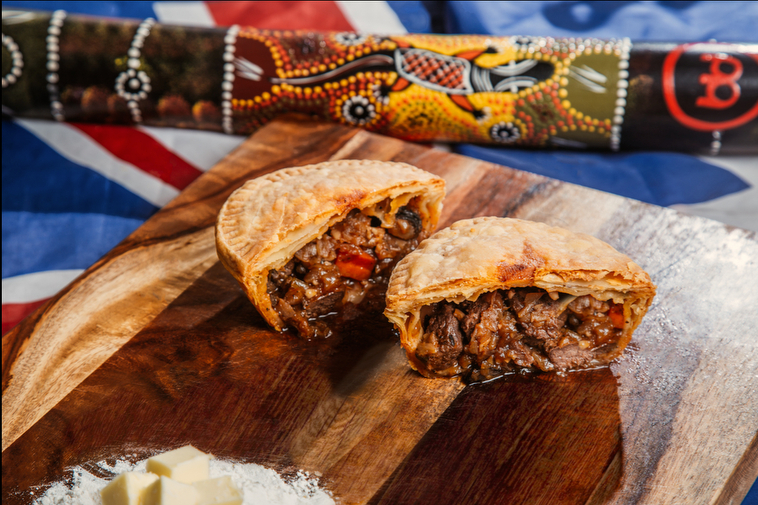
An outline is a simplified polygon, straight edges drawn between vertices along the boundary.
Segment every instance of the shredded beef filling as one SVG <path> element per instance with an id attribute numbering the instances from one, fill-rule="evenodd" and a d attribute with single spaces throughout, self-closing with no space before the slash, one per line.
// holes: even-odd
<path id="1" fill-rule="evenodd" d="M 578 297 L 547 292 L 538 288 L 517 288 L 486 293 L 475 302 L 441 302 L 433 306 L 431 314 L 425 318 L 422 339 L 416 350 L 416 357 L 431 371 L 442 376 L 451 376 L 471 371 L 473 378 L 487 379 L 524 368 L 531 368 L 546 371 L 587 367 L 599 355 L 609 350 L 622 335 L 624 325 L 623 306 L 609 301 L 600 301 L 589 295 Z"/>
<path id="2" fill-rule="evenodd" d="M 415 248 L 426 235 L 414 200 L 397 211 L 393 225 L 387 227 L 380 218 L 372 214 L 384 215 L 384 210 L 389 208 L 389 199 L 364 213 L 358 210 L 352 210 L 344 220 L 334 225 L 323 236 L 305 245 L 282 269 L 269 271 L 268 289 L 272 305 L 286 325 L 293 327 L 304 338 L 325 338 L 331 334 L 331 328 L 319 317 L 339 311 L 343 319 L 355 318 L 363 311 L 377 311 L 383 309 L 383 301 L 390 275 L 396 263 Z"/>

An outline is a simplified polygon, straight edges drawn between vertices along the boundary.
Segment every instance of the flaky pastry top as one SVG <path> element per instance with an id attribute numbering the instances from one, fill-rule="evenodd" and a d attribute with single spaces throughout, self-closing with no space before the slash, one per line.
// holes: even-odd
<path id="1" fill-rule="evenodd" d="M 581 295 L 592 293 L 605 299 L 616 298 L 627 291 L 654 294 L 655 288 L 646 272 L 628 257 L 597 238 L 540 223 L 508 218 L 484 217 L 459 221 L 422 242 L 417 249 L 401 260 L 393 272 L 387 292 L 387 316 L 399 315 L 442 300 L 458 301 L 474 299 L 479 295 L 493 290 L 514 287 L 535 286 L 546 290 Z"/>

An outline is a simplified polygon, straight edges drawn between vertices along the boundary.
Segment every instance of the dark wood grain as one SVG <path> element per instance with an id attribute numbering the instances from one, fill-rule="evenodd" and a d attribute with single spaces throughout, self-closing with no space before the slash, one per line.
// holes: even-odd
<path id="1" fill-rule="evenodd" d="M 735 468 L 725 485 L 723 490 L 714 505 L 725 505 L 737 503 L 741 503 L 756 480 L 756 475 L 758 475 L 758 432 L 752 442 L 749 448 L 743 455 L 740 462 Z"/>
<path id="2" fill-rule="evenodd" d="M 325 486 L 343 503 L 647 503 L 725 503 L 742 498 L 758 472 L 755 458 L 758 417 L 758 355 L 754 338 L 758 320 L 758 242 L 751 232 L 507 168 L 355 130 L 298 119 L 271 123 L 210 171 L 7 339 L 3 341 L 3 377 L 9 381 L 3 395 L 3 503 L 24 503 L 21 493 L 33 486 L 61 478 L 66 467 L 131 454 L 136 458 L 189 443 L 220 456 L 264 464 L 285 473 L 300 468 L 323 473 Z M 458 381 L 428 380 L 411 371 L 388 323 L 378 316 L 339 328 L 339 337 L 311 343 L 268 329 L 227 272 L 217 263 L 212 244 L 212 221 L 227 195 L 247 179 L 286 166 L 347 157 L 404 161 L 445 177 L 448 193 L 440 225 L 478 215 L 510 216 L 541 221 L 597 236 L 627 254 L 648 271 L 660 290 L 624 357 L 608 369 L 570 374 L 515 377 L 466 387 Z M 95 310 L 107 294 L 118 300 Z M 149 277 L 161 269 L 169 269 L 158 281 Z"/>
<path id="3" fill-rule="evenodd" d="M 607 472 L 609 480 L 596 500 L 601 503 L 611 495 L 619 484 L 620 472 L 614 472 L 613 463 L 621 460 L 620 418 L 616 381 L 609 369 L 559 375 L 552 374 L 515 376 L 468 388 L 461 393 L 399 467 L 371 502 L 378 504 L 431 503 L 430 498 L 440 505 L 461 503 L 524 504 L 586 503 Z"/>
<path id="4" fill-rule="evenodd" d="M 219 457 L 241 458 L 285 471 L 302 468 L 323 473 L 332 490 L 348 502 L 366 502 L 463 387 L 458 381 L 426 381 L 410 371 L 387 321 L 373 317 L 340 329 L 341 334 L 326 341 L 307 342 L 289 334 L 278 334 L 268 329 L 232 277 L 218 263 L 197 280 L 162 313 L 3 453 L 3 503 L 23 503 L 28 495 L 22 492 L 60 477 L 66 468 L 124 453 L 124 447 L 141 456 L 190 443 Z M 15 460 L 30 462 L 21 469 L 12 464 Z"/>

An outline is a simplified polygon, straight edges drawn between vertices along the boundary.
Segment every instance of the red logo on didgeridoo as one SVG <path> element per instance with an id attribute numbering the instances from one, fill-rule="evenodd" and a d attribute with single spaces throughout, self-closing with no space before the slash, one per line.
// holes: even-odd
<path id="1" fill-rule="evenodd" d="M 745 71 L 744 60 L 748 63 L 758 63 L 758 55 L 741 53 L 738 47 L 731 44 L 703 43 L 692 43 L 679 46 L 667 55 L 663 65 L 662 80 L 664 98 L 668 108 L 673 117 L 682 124 L 695 130 L 710 131 L 731 129 L 743 125 L 758 116 L 758 97 L 752 103 L 744 101 L 752 98 L 746 96 L 739 82 Z M 681 96 L 677 97 L 676 71 L 683 55 L 692 56 L 699 56 L 698 61 L 709 64 L 700 75 L 698 81 L 704 88 L 699 96 L 688 106 L 681 104 Z M 734 107 L 734 114 L 723 116 Z M 714 117 L 715 111 L 721 111 L 718 118 Z M 739 55 L 743 55 L 742 62 Z"/>

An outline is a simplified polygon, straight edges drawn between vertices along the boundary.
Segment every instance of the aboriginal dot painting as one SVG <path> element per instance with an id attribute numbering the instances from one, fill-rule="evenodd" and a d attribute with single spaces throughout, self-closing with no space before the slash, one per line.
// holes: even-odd
<path id="1" fill-rule="evenodd" d="M 451 37 L 418 35 L 384 37 L 349 33 L 318 34 L 241 29 L 237 35 L 234 66 L 237 72 L 231 100 L 236 131 L 253 130 L 283 111 L 295 110 L 415 141 L 461 141 L 540 146 L 549 144 L 618 146 L 619 136 L 613 126 L 623 120 L 623 108 L 618 95 L 626 92 L 625 70 L 629 54 L 628 42 L 610 41 L 523 37 L 497 38 L 478 36 Z"/>
<path id="2" fill-rule="evenodd" d="M 413 35 L 388 36 L 338 32 L 267 31 L 235 26 L 222 29 L 163 25 L 150 18 L 140 21 L 118 21 L 55 13 L 17 10 L 3 12 L 3 113 L 12 116 L 70 121 L 204 129 L 247 135 L 284 113 L 299 113 L 413 141 L 472 142 L 506 146 L 611 149 L 666 149 L 713 154 L 754 152 L 758 103 L 758 44 L 733 44 L 715 41 L 679 44 L 633 43 L 627 39 Z"/>

